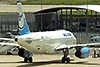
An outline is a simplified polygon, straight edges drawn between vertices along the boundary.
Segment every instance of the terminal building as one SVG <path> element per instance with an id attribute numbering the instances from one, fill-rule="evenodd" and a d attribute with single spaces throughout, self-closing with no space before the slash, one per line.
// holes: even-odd
<path id="1" fill-rule="evenodd" d="M 29 12 L 31 13 L 25 13 L 26 17 L 29 27 L 32 32 L 43 31 L 53 31 L 59 29 L 63 29 L 68 30 L 74 33 L 77 39 L 78 39 L 79 36 L 80 38 L 79 31 L 81 35 L 82 40 L 77 40 L 79 41 L 78 44 L 81 41 L 81 43 L 84 43 L 88 42 L 84 40 L 87 40 L 85 38 L 87 38 L 87 36 L 89 36 L 88 39 L 89 39 L 91 35 L 98 34 L 100 33 L 100 9 L 96 9 L 100 7 L 99 5 L 78 5 L 76 6 L 70 6 L 64 7 L 60 7 L 45 9 L 41 11 L 33 12 L 35 13 Z M 1 21 L 0 21 L 2 37 L 3 37 L 6 32 L 12 32 L 13 30 L 17 30 L 17 35 L 18 33 L 18 18 L 17 13 L 11 13 L 9 14 L 2 14 L 0 15 Z M 76 15 L 75 13 L 76 11 Z M 78 11 L 78 15 L 77 13 Z M 86 37 L 84 38 L 82 37 Z M 83 40 L 85 41 L 83 42 L 83 41 Z M 81 12 L 83 13 L 80 13 Z"/>

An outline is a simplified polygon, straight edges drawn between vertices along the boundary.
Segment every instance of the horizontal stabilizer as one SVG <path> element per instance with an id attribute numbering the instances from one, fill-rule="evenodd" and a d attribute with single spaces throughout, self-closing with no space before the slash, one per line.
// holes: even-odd
<path id="1" fill-rule="evenodd" d="M 14 43 L 4 43 L 0 42 L 0 45 L 3 46 L 20 46 L 18 44 Z"/>
<path id="2" fill-rule="evenodd" d="M 0 38 L 0 40 L 5 40 L 14 41 L 14 39 L 6 38 Z"/>

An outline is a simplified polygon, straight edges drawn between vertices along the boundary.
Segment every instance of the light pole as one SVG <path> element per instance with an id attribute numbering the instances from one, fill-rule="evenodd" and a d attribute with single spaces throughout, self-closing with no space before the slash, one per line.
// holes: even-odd
<path id="1" fill-rule="evenodd" d="M 88 0 L 87 0 L 87 4 L 86 15 L 86 27 L 87 37 L 88 35 Z"/>
<path id="2" fill-rule="evenodd" d="M 42 0 L 41 1 L 41 32 L 42 30 Z"/>
<path id="3" fill-rule="evenodd" d="M 1 36 L 1 10 L 0 12 L 0 38 Z M 0 11 L 1 9 L 1 4 L 0 6 Z"/>

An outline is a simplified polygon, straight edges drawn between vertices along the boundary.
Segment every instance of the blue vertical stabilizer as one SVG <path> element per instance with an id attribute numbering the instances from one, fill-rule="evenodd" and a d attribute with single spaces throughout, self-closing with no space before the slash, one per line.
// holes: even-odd
<path id="1" fill-rule="evenodd" d="M 27 24 L 27 23 L 24 12 L 23 11 L 22 5 L 20 1 L 17 1 L 18 13 L 18 17 L 19 25 L 19 29 L 20 35 L 29 34 L 31 33 Z"/>

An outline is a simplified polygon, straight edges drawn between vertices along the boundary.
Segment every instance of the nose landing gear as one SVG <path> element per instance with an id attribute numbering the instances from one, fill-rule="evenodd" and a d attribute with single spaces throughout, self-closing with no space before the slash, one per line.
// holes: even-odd
<path id="1" fill-rule="evenodd" d="M 70 55 L 69 54 L 69 49 L 65 49 L 64 51 L 63 49 L 64 57 L 62 57 L 62 61 L 61 59 L 62 63 L 65 63 L 66 60 L 68 64 L 69 62 L 70 64 L 70 58 L 66 56 Z"/>

